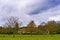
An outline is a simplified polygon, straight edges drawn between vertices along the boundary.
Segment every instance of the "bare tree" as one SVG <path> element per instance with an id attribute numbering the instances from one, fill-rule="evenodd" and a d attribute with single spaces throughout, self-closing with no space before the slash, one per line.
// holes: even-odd
<path id="1" fill-rule="evenodd" d="M 19 22 L 19 18 L 15 17 L 10 17 L 5 25 L 11 30 L 8 31 L 13 32 L 13 34 L 19 33 L 18 32 L 20 24 Z M 13 36 L 15 36 L 14 34 Z"/>

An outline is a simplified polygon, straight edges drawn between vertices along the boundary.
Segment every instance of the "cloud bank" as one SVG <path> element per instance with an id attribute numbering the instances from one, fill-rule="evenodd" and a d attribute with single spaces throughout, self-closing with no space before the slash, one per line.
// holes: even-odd
<path id="1" fill-rule="evenodd" d="M 28 24 L 31 20 L 34 20 L 36 24 L 40 24 L 42 22 L 47 22 L 47 21 L 52 19 L 53 18 L 55 20 L 60 20 L 59 17 L 60 19 L 60 1 L 58 0 L 0 0 L 0 25 L 6 24 L 5 23 L 10 16 L 14 16 L 20 18 L 20 21 L 22 21 L 22 24 L 23 26 Z M 52 16 L 53 16 L 53 17 L 52 18 Z"/>

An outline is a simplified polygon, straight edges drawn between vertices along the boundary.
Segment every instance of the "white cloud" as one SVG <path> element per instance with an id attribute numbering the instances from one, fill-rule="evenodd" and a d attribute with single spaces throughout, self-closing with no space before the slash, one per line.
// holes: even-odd
<path id="1" fill-rule="evenodd" d="M 28 23 L 29 21 L 34 20 L 36 24 L 38 24 L 44 21 L 48 21 L 50 17 L 51 18 L 52 16 L 59 15 L 60 15 L 60 5 L 57 6 L 48 10 L 38 14 L 34 15 L 29 15 L 27 14 L 34 10 L 38 8 L 39 7 L 41 7 L 47 5 L 47 4 L 43 4 L 48 0 L 0 0 L 0 25 L 4 24 L 6 21 L 2 21 L 2 19 L 7 18 L 10 16 L 15 16 L 20 18 L 20 20 L 24 22 L 23 25 L 29 24 Z M 48 6 L 49 6 L 50 5 L 48 5 Z"/>
<path id="2" fill-rule="evenodd" d="M 51 8 L 43 12 L 36 15 L 33 15 L 32 17 L 34 21 L 35 19 L 35 23 L 36 21 L 39 25 L 41 22 L 46 22 L 50 20 L 58 20 L 59 22 L 60 18 L 60 5 L 57 6 L 53 8 Z"/>
<path id="3" fill-rule="evenodd" d="M 60 15 L 56 15 L 58 16 L 53 16 L 49 18 L 49 21 L 53 20 L 58 21 L 60 21 Z"/>
<path id="4" fill-rule="evenodd" d="M 0 23 L 1 21 L 0 25 L 4 24 L 5 21 L 3 21 L 4 18 L 8 18 L 10 16 L 15 16 L 21 18 L 19 19 L 25 23 L 22 24 L 26 25 L 29 21 L 33 19 L 32 17 L 28 15 L 28 13 L 38 8 L 37 7 L 36 5 L 39 3 L 42 4 L 42 2 L 46 1 L 44 0 L 0 0 Z M 35 6 L 34 7 L 34 5 L 35 5 Z"/>

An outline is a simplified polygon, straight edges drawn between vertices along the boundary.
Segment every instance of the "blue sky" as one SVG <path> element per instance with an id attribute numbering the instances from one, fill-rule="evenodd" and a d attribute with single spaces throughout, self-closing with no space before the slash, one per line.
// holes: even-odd
<path id="1" fill-rule="evenodd" d="M 34 20 L 36 24 L 40 24 L 42 22 L 46 22 L 51 20 L 60 21 L 60 0 L 0 0 L 0 25 L 4 25 L 9 17 L 14 16 L 20 18 L 19 20 L 21 21 L 23 26 L 28 24 L 31 20 Z"/>

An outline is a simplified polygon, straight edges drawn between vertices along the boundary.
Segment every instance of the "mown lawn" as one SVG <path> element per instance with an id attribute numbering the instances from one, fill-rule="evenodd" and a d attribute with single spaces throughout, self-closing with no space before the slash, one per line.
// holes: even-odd
<path id="1" fill-rule="evenodd" d="M 60 34 L 50 35 L 31 35 L 33 36 L 29 35 L 15 35 L 15 37 L 13 37 L 13 35 L 1 34 L 0 35 L 0 40 L 60 40 Z"/>

